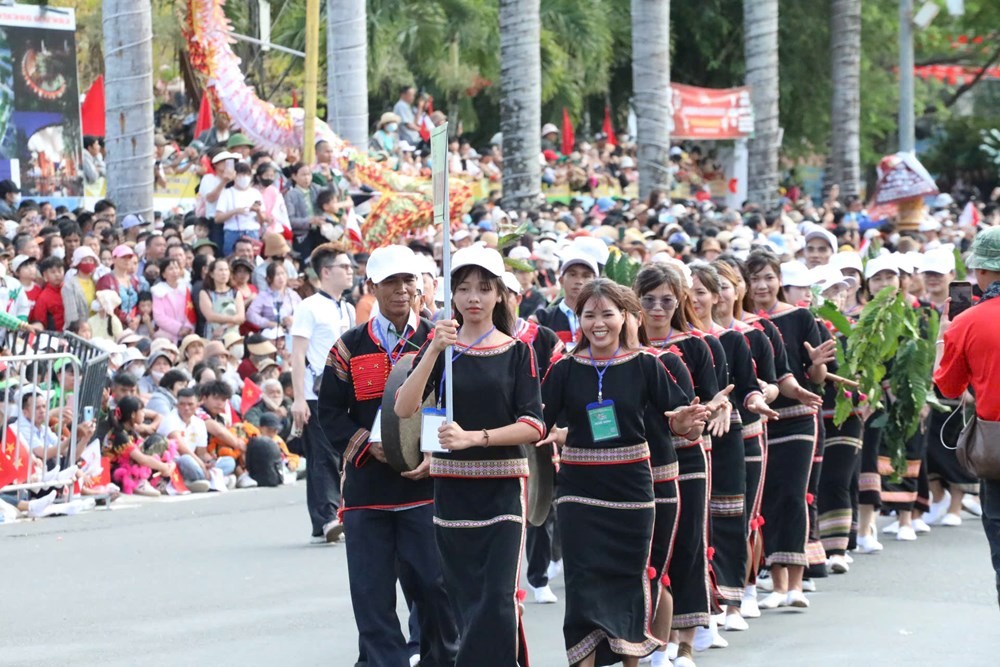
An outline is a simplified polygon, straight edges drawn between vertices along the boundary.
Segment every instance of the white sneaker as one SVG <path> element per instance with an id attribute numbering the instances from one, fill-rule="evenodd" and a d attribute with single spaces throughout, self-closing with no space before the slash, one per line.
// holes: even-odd
<path id="1" fill-rule="evenodd" d="M 982 517 L 983 511 L 979 499 L 975 496 L 968 494 L 964 494 L 962 501 L 962 507 L 971 514 L 977 517 Z"/>
<path id="2" fill-rule="evenodd" d="M 765 592 L 773 592 L 773 580 L 769 577 L 764 578 L 758 577 L 756 580 L 756 587 L 758 591 Z"/>
<path id="3" fill-rule="evenodd" d="M 845 553 L 843 556 L 844 560 L 849 564 L 853 564 L 854 560 L 850 553 Z"/>
<path id="4" fill-rule="evenodd" d="M 673 667 L 697 667 L 693 659 L 686 657 L 677 657 L 673 662 Z"/>
<path id="5" fill-rule="evenodd" d="M 419 653 L 410 656 L 409 663 L 410 667 L 416 667 L 420 662 L 421 657 Z"/>
<path id="6" fill-rule="evenodd" d="M 960 515 L 951 513 L 946 513 L 939 521 L 938 525 L 950 527 L 956 527 L 962 525 L 962 519 Z"/>
<path id="7" fill-rule="evenodd" d="M 838 554 L 830 557 L 827 562 L 828 567 L 833 574 L 844 574 L 850 571 L 850 567 L 844 556 Z"/>
<path id="8" fill-rule="evenodd" d="M 912 521 L 912 526 L 917 534 L 923 534 L 930 533 L 931 529 L 929 525 L 921 518 L 914 518 Z"/>
<path id="9" fill-rule="evenodd" d="M 740 613 L 728 613 L 726 616 L 723 628 L 728 632 L 744 631 L 749 630 L 749 625 Z"/>
<path id="10" fill-rule="evenodd" d="M 650 663 L 652 667 L 670 667 L 671 663 L 667 651 L 656 651 L 650 655 Z"/>
<path id="11" fill-rule="evenodd" d="M 233 474 L 231 474 L 226 477 L 226 490 L 232 490 L 236 488 L 237 482 L 236 476 Z"/>
<path id="12" fill-rule="evenodd" d="M 899 521 L 895 521 L 883 527 L 882 532 L 884 534 L 897 534 L 899 530 Z"/>
<path id="13" fill-rule="evenodd" d="M 339 541 L 344 532 L 343 524 L 337 519 L 334 519 L 323 526 L 324 537 L 324 541 L 328 543 L 333 543 Z"/>
<path id="14" fill-rule="evenodd" d="M 743 618 L 759 618 L 761 614 L 758 604 L 757 599 L 756 587 L 752 585 L 745 587 L 744 593 L 742 599 L 740 609 L 740 613 Z"/>
<path id="15" fill-rule="evenodd" d="M 723 638 L 719 633 L 714 617 L 710 617 L 709 628 L 701 627 L 696 628 L 693 644 L 693 649 L 697 652 L 701 652 L 713 648 L 723 648 L 728 647 L 728 641 Z"/>
<path id="16" fill-rule="evenodd" d="M 310 544 L 326 544 L 326 538 L 322 534 L 317 536 L 310 536 Z"/>
<path id="17" fill-rule="evenodd" d="M 546 571 L 546 576 L 549 581 L 555 579 L 558 575 L 562 573 L 563 569 L 563 562 L 561 559 L 557 561 L 550 561 Z"/>
<path id="18" fill-rule="evenodd" d="M 241 489 L 248 488 L 254 488 L 258 486 L 257 482 L 251 478 L 248 472 L 243 472 L 238 478 L 236 483 L 236 487 Z"/>
<path id="19" fill-rule="evenodd" d="M 668 642 L 666 652 L 668 660 L 673 661 L 677 660 L 679 648 L 679 644 L 674 642 Z"/>
<path id="20" fill-rule="evenodd" d="M 785 593 L 772 592 L 763 599 L 758 602 L 758 607 L 761 609 L 773 609 L 786 606 L 787 604 L 787 594 Z"/>
<path id="21" fill-rule="evenodd" d="M 927 523 L 931 525 L 937 525 L 946 512 L 950 504 L 951 497 L 949 492 L 945 490 L 941 500 L 936 502 L 931 502 L 929 511 L 924 514 L 924 518 Z"/>
<path id="22" fill-rule="evenodd" d="M 29 518 L 40 518 L 45 515 L 46 510 L 56 499 L 57 495 L 57 491 L 53 490 L 47 494 L 38 498 L 28 501 L 28 507 L 27 514 Z"/>
<path id="23" fill-rule="evenodd" d="M 559 601 L 557 597 L 548 585 L 538 588 L 530 587 L 534 594 L 534 600 L 536 604 L 553 604 Z"/>
<path id="24" fill-rule="evenodd" d="M 80 513 L 92 510 L 96 507 L 96 501 L 91 498 L 77 498 L 62 505 L 64 515 L 71 516 L 76 515 Z"/>
<path id="25" fill-rule="evenodd" d="M 883 550 L 883 546 L 874 535 L 868 536 L 858 536 L 857 541 L 857 552 L 864 554 L 868 554 L 877 553 Z"/>
<path id="26" fill-rule="evenodd" d="M 895 539 L 898 541 L 915 541 L 917 538 L 916 532 L 912 526 L 900 526 Z"/>
<path id="27" fill-rule="evenodd" d="M 802 587 L 803 591 L 808 592 L 816 592 L 816 585 L 814 579 L 804 579 L 802 583 Z"/>
<path id="28" fill-rule="evenodd" d="M 787 606 L 799 609 L 804 609 L 808 608 L 810 604 L 803 592 L 796 590 L 790 590 L 787 594 L 785 607 Z"/>

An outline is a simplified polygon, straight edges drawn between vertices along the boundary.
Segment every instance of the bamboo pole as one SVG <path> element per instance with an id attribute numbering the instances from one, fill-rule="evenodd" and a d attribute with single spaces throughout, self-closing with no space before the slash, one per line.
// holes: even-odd
<path id="1" fill-rule="evenodd" d="M 302 155 L 304 163 L 311 165 L 315 160 L 315 124 L 317 104 L 319 35 L 320 25 L 320 11 L 319 0 L 307 0 L 306 9 L 306 45 L 304 107 L 305 115 L 304 122 Z"/>

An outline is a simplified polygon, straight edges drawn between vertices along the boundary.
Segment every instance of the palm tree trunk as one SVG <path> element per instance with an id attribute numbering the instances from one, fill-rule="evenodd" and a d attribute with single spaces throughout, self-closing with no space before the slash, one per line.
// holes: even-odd
<path id="1" fill-rule="evenodd" d="M 147 0 L 102 0 L 105 65 L 106 137 L 108 198 L 115 203 L 118 215 L 138 214 L 152 221 L 154 178 L 154 139 L 151 3 Z"/>
<path id="2" fill-rule="evenodd" d="M 860 79 L 861 21 L 862 0 L 832 0 L 831 45 L 832 79 L 833 83 L 829 177 L 830 182 L 839 184 L 842 195 L 856 195 L 861 193 L 860 146 Z"/>
<path id="3" fill-rule="evenodd" d="M 539 0 L 500 0 L 501 97 L 500 110 L 504 160 L 503 173 L 503 200 L 505 208 L 524 211 L 537 205 L 540 195 L 541 171 L 539 161 L 541 150 L 541 85 Z"/>
<path id="4" fill-rule="evenodd" d="M 773 208 L 777 201 L 779 176 L 778 167 L 778 157 L 780 145 L 779 113 L 778 0 L 744 0 L 744 40 L 746 68 L 746 82 L 751 90 L 751 99 L 755 119 L 753 137 L 749 140 L 748 179 L 748 199 L 769 209 Z"/>
<path id="5" fill-rule="evenodd" d="M 640 197 L 645 199 L 653 189 L 670 190 L 669 157 L 670 142 L 669 127 L 671 112 L 670 65 L 670 0 L 631 0 L 632 35 L 633 103 L 636 114 Z"/>
<path id="6" fill-rule="evenodd" d="M 369 123 L 367 72 L 367 25 L 365 0 L 327 0 L 327 120 L 334 132 L 361 150 L 367 150 Z"/>

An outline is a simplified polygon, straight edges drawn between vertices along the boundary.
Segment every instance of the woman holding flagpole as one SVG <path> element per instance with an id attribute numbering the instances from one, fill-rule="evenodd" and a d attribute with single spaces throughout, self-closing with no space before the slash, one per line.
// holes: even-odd
<path id="1" fill-rule="evenodd" d="M 458 617 L 461 641 L 454 667 L 508 667 L 527 664 L 527 651 L 520 622 L 518 580 L 526 523 L 525 491 L 528 466 L 524 448 L 545 437 L 536 361 L 529 345 L 513 337 L 513 319 L 505 304 L 504 265 L 498 252 L 474 245 L 455 252 L 451 269 L 451 287 L 456 318 L 437 322 L 433 338 L 418 354 L 411 373 L 397 394 L 395 413 L 401 417 L 413 417 L 428 396 L 434 395 L 438 408 L 423 409 L 422 447 L 426 450 L 439 443 L 431 463 L 431 476 L 435 478 L 435 525 L 446 586 Z M 453 383 L 453 422 L 444 423 L 445 382 Z M 453 372 L 446 378 L 444 354 L 452 353 Z M 438 442 L 430 444 L 435 424 Z"/>

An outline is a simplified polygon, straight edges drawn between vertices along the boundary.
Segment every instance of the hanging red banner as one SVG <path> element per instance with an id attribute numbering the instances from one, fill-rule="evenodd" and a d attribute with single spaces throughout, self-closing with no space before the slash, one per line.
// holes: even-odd
<path id="1" fill-rule="evenodd" d="M 724 89 L 708 89 L 672 83 L 673 126 L 670 131 L 671 139 L 706 140 L 726 140 L 746 138 L 752 134 L 754 121 L 749 91 L 748 87 Z"/>

